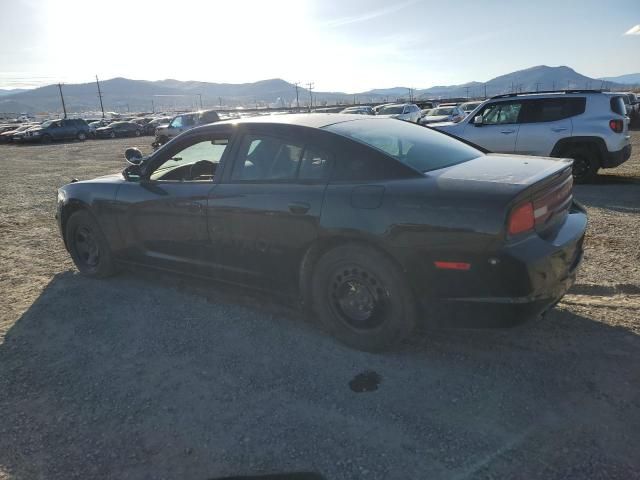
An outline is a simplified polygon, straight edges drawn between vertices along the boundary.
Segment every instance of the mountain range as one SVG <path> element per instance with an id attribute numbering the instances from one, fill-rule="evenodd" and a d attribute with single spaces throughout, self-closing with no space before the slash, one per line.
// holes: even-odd
<path id="1" fill-rule="evenodd" d="M 631 85 L 640 86 L 640 73 L 636 73 L 632 74 L 628 74 L 612 77 L 601 77 L 601 80 L 609 81 L 627 85 Z"/>
<path id="2" fill-rule="evenodd" d="M 271 79 L 250 83 L 239 84 L 181 81 L 170 79 L 158 81 L 136 80 L 118 77 L 101 82 L 101 88 L 105 110 L 122 112 L 131 111 L 171 110 L 199 108 L 201 104 L 205 108 L 247 106 L 261 106 L 284 107 L 296 104 L 296 86 L 281 79 Z M 471 82 L 459 85 L 436 86 L 414 90 L 404 87 L 371 90 L 359 93 L 329 92 L 312 92 L 314 105 L 329 105 L 339 103 L 369 103 L 407 99 L 412 95 L 414 99 L 477 98 L 516 91 L 530 91 L 575 88 L 599 88 L 622 89 L 624 85 L 604 79 L 595 79 L 580 74 L 566 66 L 552 67 L 541 65 L 499 76 L 486 82 Z M 0 112 L 9 113 L 30 112 L 62 112 L 58 85 L 48 85 L 36 89 L 20 91 L 5 91 L 0 94 Z M 64 84 L 63 89 L 67 112 L 83 112 L 100 110 L 96 83 Z M 299 87 L 297 91 L 300 105 L 309 105 L 310 92 L 306 89 Z"/>

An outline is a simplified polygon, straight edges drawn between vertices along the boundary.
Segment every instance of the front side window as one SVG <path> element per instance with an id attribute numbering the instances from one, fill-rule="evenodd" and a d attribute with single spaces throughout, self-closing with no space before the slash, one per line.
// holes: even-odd
<path id="1" fill-rule="evenodd" d="M 195 120 L 194 116 L 184 116 L 186 117 L 182 117 L 182 125 L 186 127 L 195 125 Z"/>
<path id="2" fill-rule="evenodd" d="M 170 125 L 171 128 L 182 128 L 183 126 L 183 118 L 182 116 L 178 116 L 174 118 Z"/>
<path id="3" fill-rule="evenodd" d="M 523 103 L 517 102 L 500 102 L 487 105 L 484 109 L 481 115 L 483 116 L 483 124 L 489 125 L 508 124 L 517 123 L 519 114 Z"/>
<path id="4" fill-rule="evenodd" d="M 390 119 L 366 119 L 343 122 L 327 126 L 326 129 L 372 147 L 421 172 L 425 172 L 449 166 L 479 157 L 484 154 L 478 150 L 464 143 L 439 132 L 407 122 L 400 122 Z"/>
<path id="5" fill-rule="evenodd" d="M 177 151 L 170 153 L 170 157 L 158 166 L 150 176 L 151 180 L 211 181 L 214 178 L 217 168 L 229 142 L 228 138 L 211 139 L 201 140 L 181 148 L 179 146 Z"/>

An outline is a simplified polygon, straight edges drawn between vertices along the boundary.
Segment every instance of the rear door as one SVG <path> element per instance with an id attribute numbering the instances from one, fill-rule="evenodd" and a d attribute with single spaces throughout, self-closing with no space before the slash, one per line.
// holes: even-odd
<path id="1" fill-rule="evenodd" d="M 234 280 L 263 287 L 290 289 L 295 288 L 300 260 L 306 250 L 318 236 L 320 215 L 331 162 L 331 155 L 326 149 L 314 143 L 313 138 L 301 132 L 298 128 L 285 125 L 253 125 L 245 127 L 233 154 L 233 164 L 225 170 L 222 181 L 212 192 L 208 200 L 208 223 L 211 242 L 221 263 Z"/>
<path id="2" fill-rule="evenodd" d="M 474 124 L 472 117 L 464 128 L 464 138 L 493 152 L 502 153 L 513 153 L 515 150 L 517 137 L 519 128 L 518 119 L 523 105 L 521 100 L 512 100 L 508 101 L 494 102 L 483 107 L 475 116 L 479 115 L 483 117 L 483 124 Z"/>
<path id="3" fill-rule="evenodd" d="M 571 136 L 573 127 L 571 118 L 585 112 L 586 97 L 564 97 L 562 98 L 548 98 L 525 100 L 520 118 L 521 122 L 516 143 L 516 153 L 545 156 L 550 155 L 554 147 L 559 140 Z"/>

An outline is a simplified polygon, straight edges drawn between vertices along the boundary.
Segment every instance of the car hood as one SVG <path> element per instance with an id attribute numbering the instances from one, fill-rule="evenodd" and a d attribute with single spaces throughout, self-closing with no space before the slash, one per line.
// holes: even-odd
<path id="1" fill-rule="evenodd" d="M 98 127 L 97 126 L 96 131 L 105 131 L 112 130 L 112 127 L 106 126 L 102 127 Z"/>
<path id="2" fill-rule="evenodd" d="M 441 115 L 437 116 L 427 116 L 423 117 L 423 121 L 433 123 L 446 121 L 451 116 L 447 115 Z"/>

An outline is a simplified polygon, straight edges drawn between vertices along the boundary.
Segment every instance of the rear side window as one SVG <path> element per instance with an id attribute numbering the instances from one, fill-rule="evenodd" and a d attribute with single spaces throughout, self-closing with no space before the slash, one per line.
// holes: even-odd
<path id="1" fill-rule="evenodd" d="M 326 129 L 372 147 L 421 172 L 439 169 L 476 158 L 481 156 L 482 152 L 453 138 L 433 130 L 407 122 L 402 122 L 392 119 L 367 119 L 363 120 L 343 122 L 327 126 Z M 359 159 L 364 163 L 361 169 L 363 174 L 367 173 L 366 159 Z M 342 162 L 338 162 L 336 169 L 340 166 Z"/>
<path id="2" fill-rule="evenodd" d="M 620 115 L 624 115 L 626 114 L 626 110 L 624 102 L 622 97 L 620 96 L 615 96 L 617 97 L 612 97 L 610 101 L 611 110 L 616 113 Z"/>
<path id="3" fill-rule="evenodd" d="M 575 116 L 584 113 L 586 104 L 586 97 L 570 97 L 566 98 L 550 98 L 524 101 L 523 111 L 521 118 L 521 123 L 533 123 L 557 121 Z"/>

